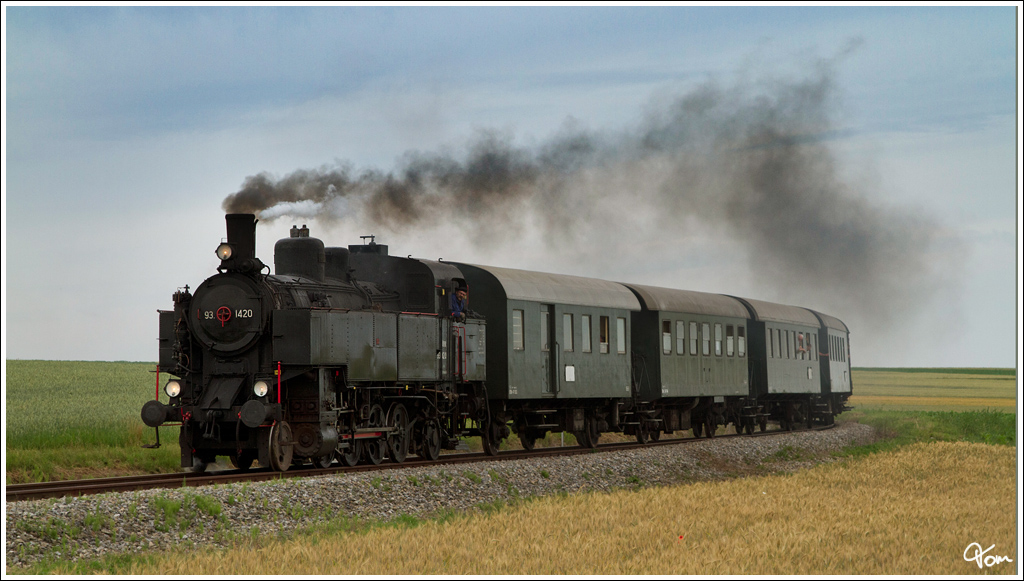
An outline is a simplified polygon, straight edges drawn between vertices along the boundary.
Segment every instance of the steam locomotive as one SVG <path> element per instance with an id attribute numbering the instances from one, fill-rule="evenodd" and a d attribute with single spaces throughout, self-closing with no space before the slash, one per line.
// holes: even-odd
<path id="1" fill-rule="evenodd" d="M 172 375 L 163 388 L 170 402 L 148 401 L 141 411 L 145 425 L 180 424 L 181 466 L 200 472 L 218 456 L 227 456 L 239 470 L 258 464 L 280 471 L 306 463 L 325 468 L 338 461 L 350 466 L 360 463 L 403 462 L 411 454 L 432 460 L 467 437 L 480 436 L 485 453 L 496 455 L 501 442 L 515 433 L 527 450 L 548 432 L 570 431 L 582 446 L 594 447 L 604 431 L 630 434 L 642 444 L 682 429 L 707 438 L 729 423 L 747 434 L 777 421 L 782 429 L 829 422 L 844 409 L 852 390 L 847 327 L 841 320 L 812 310 L 743 298 L 528 271 L 393 256 L 373 239 L 347 248 L 326 247 L 303 226 L 275 244 L 274 273 L 255 255 L 256 216 L 249 214 L 227 214 L 227 242 L 218 245 L 219 271 L 190 293 L 187 285 L 173 294 L 173 310 L 159 311 L 159 372 Z M 457 289 L 473 290 L 467 311 L 451 299 Z"/>

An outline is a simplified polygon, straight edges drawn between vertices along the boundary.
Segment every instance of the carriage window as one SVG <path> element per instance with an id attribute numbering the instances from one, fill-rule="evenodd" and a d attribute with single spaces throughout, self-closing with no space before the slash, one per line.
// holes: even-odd
<path id="1" fill-rule="evenodd" d="M 512 310 L 512 317 L 513 346 L 514 350 L 524 350 L 523 320 L 524 310 Z"/>
<path id="2" fill-rule="evenodd" d="M 798 358 L 802 360 L 805 359 L 806 350 L 804 334 L 802 333 L 797 333 L 796 339 L 797 341 L 797 348 L 796 352 Z"/>
<path id="3" fill-rule="evenodd" d="M 671 354 L 672 344 L 671 321 L 662 321 L 662 330 L 663 354 L 667 355 Z"/>
<path id="4" fill-rule="evenodd" d="M 726 355 L 732 357 L 734 354 L 734 326 L 730 325 L 726 325 Z"/>
<path id="5" fill-rule="evenodd" d="M 600 322 L 599 337 L 599 347 L 600 353 L 609 353 L 609 317 L 605 316 L 601 316 L 599 322 Z"/>
<path id="6" fill-rule="evenodd" d="M 686 347 L 684 334 L 685 328 L 685 321 L 676 321 L 676 354 L 683 355 Z"/>
<path id="7" fill-rule="evenodd" d="M 591 320 L 591 315 L 582 315 L 581 318 L 582 346 L 582 351 L 588 353 L 592 352 Z"/>
<path id="8" fill-rule="evenodd" d="M 573 315 L 566 312 L 563 316 L 563 347 L 565 352 L 572 352 L 574 349 Z"/>
<path id="9" fill-rule="evenodd" d="M 541 311 L 541 347 L 542 351 L 549 351 L 549 312 L 545 309 Z"/>
<path id="10" fill-rule="evenodd" d="M 772 358 L 776 358 L 775 351 L 775 345 L 774 334 L 773 330 L 769 329 L 767 331 L 767 346 L 768 357 Z"/>
<path id="11" fill-rule="evenodd" d="M 787 359 L 791 358 L 791 334 L 789 330 L 786 330 L 784 336 L 784 347 L 783 358 Z"/>
<path id="12" fill-rule="evenodd" d="M 617 352 L 623 355 L 626 351 L 626 322 L 625 318 L 617 318 Z"/>
<path id="13" fill-rule="evenodd" d="M 715 356 L 722 356 L 722 346 L 723 342 L 722 337 L 722 324 L 715 324 Z"/>
<path id="14" fill-rule="evenodd" d="M 710 325 L 707 323 L 702 323 L 701 329 L 702 339 L 702 354 L 706 356 L 710 354 Z"/>
<path id="15" fill-rule="evenodd" d="M 697 344 L 698 340 L 697 335 L 697 331 L 698 327 L 696 322 L 690 322 L 689 327 L 689 351 L 690 355 L 697 355 Z"/>
<path id="16" fill-rule="evenodd" d="M 745 357 L 745 351 L 746 347 L 745 342 L 745 327 L 739 325 L 738 330 L 737 342 L 738 354 L 739 357 Z"/>

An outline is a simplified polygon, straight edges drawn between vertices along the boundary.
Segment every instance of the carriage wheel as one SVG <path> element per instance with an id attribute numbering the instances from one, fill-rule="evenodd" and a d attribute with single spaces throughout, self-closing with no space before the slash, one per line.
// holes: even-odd
<path id="1" fill-rule="evenodd" d="M 639 444 L 644 445 L 648 444 L 651 439 L 651 430 L 645 419 L 641 419 L 636 429 L 636 439 Z"/>
<path id="2" fill-rule="evenodd" d="M 595 448 L 600 437 L 600 433 L 596 418 L 590 414 L 585 417 L 583 430 L 576 434 L 578 443 L 581 447 L 588 448 Z"/>
<path id="3" fill-rule="evenodd" d="M 591 444 L 591 448 L 596 448 L 601 436 L 599 421 L 597 417 L 592 415 L 589 419 L 589 421 L 586 425 L 590 436 Z"/>
<path id="4" fill-rule="evenodd" d="M 501 439 L 498 433 L 499 427 L 499 423 L 492 419 L 484 428 L 481 438 L 483 449 L 486 454 L 492 456 L 497 456 L 500 445 Z"/>
<path id="5" fill-rule="evenodd" d="M 531 451 L 535 449 L 536 442 L 538 438 L 533 432 L 526 428 L 519 432 L 518 435 L 524 450 Z"/>
<path id="6" fill-rule="evenodd" d="M 695 438 L 701 438 L 703 424 L 701 422 L 697 422 L 692 425 L 692 430 Z"/>

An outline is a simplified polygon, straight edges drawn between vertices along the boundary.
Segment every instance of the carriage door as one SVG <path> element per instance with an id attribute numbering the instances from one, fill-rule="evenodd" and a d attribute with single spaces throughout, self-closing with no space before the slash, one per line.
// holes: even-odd
<path id="1" fill-rule="evenodd" d="M 543 395 L 553 396 L 557 390 L 557 381 L 556 376 L 558 351 L 554 342 L 555 332 L 554 326 L 555 322 L 553 305 L 540 305 L 541 358 L 542 390 Z"/>
<path id="2" fill-rule="evenodd" d="M 700 342 L 701 354 L 700 358 L 701 370 L 701 382 L 706 394 L 711 387 L 712 379 L 712 370 L 713 360 L 711 356 L 711 324 L 702 321 L 700 328 Z"/>

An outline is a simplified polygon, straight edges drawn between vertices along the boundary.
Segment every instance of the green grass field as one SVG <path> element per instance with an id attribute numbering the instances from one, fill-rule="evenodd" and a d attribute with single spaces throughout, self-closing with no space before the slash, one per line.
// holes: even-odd
<path id="1" fill-rule="evenodd" d="M 164 429 L 161 434 L 163 446 L 159 450 L 144 449 L 140 446 L 155 442 L 155 432 L 143 425 L 140 415 L 142 405 L 156 394 L 155 363 L 8 360 L 6 364 L 5 427 L 7 441 L 6 478 L 7 483 L 110 475 L 120 473 L 164 472 L 178 470 L 179 454 L 175 429 Z"/>
<path id="2" fill-rule="evenodd" d="M 853 395 L 850 400 L 851 405 L 857 409 L 869 409 L 901 411 L 958 411 L 991 409 L 1014 414 L 1017 407 L 1017 390 L 1015 370 L 983 369 L 952 369 L 932 370 L 912 368 L 905 370 L 855 368 L 852 373 Z"/>
<path id="3" fill-rule="evenodd" d="M 163 446 L 156 450 L 141 448 L 155 441 L 154 431 L 141 424 L 140 413 L 142 405 L 156 394 L 155 363 L 44 361 L 7 360 L 5 426 L 7 441 L 6 479 L 7 483 L 105 476 L 130 473 L 168 472 L 180 470 L 176 428 L 163 428 L 161 434 Z M 861 415 L 852 417 L 865 422 L 863 412 L 950 411 L 990 410 L 1015 414 L 1017 404 L 1015 371 L 1002 369 L 909 369 L 903 370 L 854 368 L 853 373 L 854 394 L 850 402 Z M 508 447 L 518 447 L 518 440 L 512 437 Z M 611 442 L 614 434 L 601 439 Z"/>
<path id="4" fill-rule="evenodd" d="M 854 374 L 864 371 L 871 372 L 921 373 L 957 374 L 974 375 L 985 375 L 1006 376 L 1015 377 L 1017 370 L 1010 368 L 865 368 L 853 367 Z"/>

